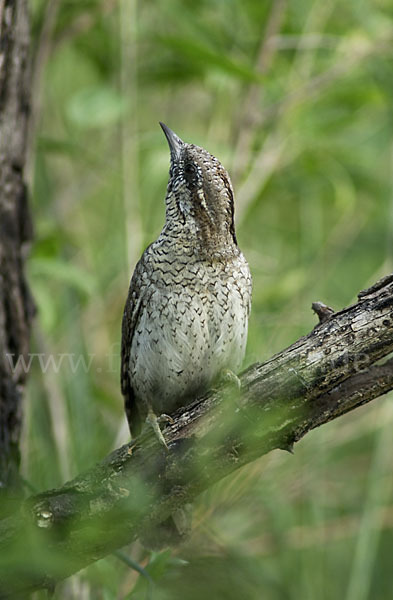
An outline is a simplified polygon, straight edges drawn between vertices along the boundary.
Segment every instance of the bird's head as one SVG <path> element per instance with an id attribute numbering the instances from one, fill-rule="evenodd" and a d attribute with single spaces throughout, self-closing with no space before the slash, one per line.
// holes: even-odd
<path id="1" fill-rule="evenodd" d="M 169 144 L 171 158 L 166 201 L 166 218 L 167 226 L 172 224 L 177 227 L 182 226 L 188 234 L 195 234 L 202 244 L 207 245 L 236 244 L 236 239 L 234 225 L 234 203 L 233 190 L 229 175 L 218 159 L 202 148 L 182 141 L 166 124 L 160 123 Z"/>

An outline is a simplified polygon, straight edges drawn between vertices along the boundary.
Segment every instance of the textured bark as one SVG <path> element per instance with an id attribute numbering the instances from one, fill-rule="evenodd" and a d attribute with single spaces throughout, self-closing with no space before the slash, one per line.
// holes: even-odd
<path id="1" fill-rule="evenodd" d="M 393 359 L 387 357 L 393 350 L 393 276 L 389 276 L 358 297 L 360 302 L 337 313 L 318 309 L 324 316 L 312 332 L 264 363 L 253 365 L 241 375 L 242 392 L 229 388 L 214 390 L 173 415 L 175 421 L 163 431 L 170 448 L 168 454 L 158 445 L 155 436 L 147 434 L 114 452 L 95 468 L 57 489 L 27 499 L 17 514 L 0 522 L 0 587 L 5 597 L 17 597 L 20 593 L 51 585 L 157 527 L 175 510 L 193 499 L 206 488 L 250 461 L 276 448 L 292 451 L 293 444 L 309 431 L 393 389 Z M 21 560 L 21 547 L 25 556 L 29 556 L 28 565 Z"/>
<path id="2" fill-rule="evenodd" d="M 0 489 L 7 492 L 17 487 L 19 458 L 19 439 L 21 424 L 21 400 L 26 375 L 23 369 L 14 369 L 13 356 L 27 356 L 29 342 L 30 324 L 34 309 L 23 272 L 24 258 L 32 232 L 30 215 L 28 210 L 26 188 L 23 178 L 29 109 L 30 71 L 28 65 L 29 32 L 26 0 L 0 0 Z M 2 502 L 3 511 L 6 503 Z"/>

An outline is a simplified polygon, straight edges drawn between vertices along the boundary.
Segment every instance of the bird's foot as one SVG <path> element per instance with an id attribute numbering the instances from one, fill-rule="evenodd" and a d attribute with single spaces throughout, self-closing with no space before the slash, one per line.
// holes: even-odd
<path id="1" fill-rule="evenodd" d="M 174 421 L 172 417 L 164 413 L 157 417 L 158 424 L 159 423 L 165 423 L 174 424 Z"/>
<path id="2" fill-rule="evenodd" d="M 225 368 L 220 373 L 220 375 L 219 380 L 224 383 L 226 383 L 236 388 L 237 391 L 240 391 L 241 387 L 241 382 L 239 378 L 234 372 L 229 369 Z"/>
<path id="3" fill-rule="evenodd" d="M 245 412 L 241 402 L 241 392 L 242 386 L 240 378 L 231 370 L 226 368 L 220 371 L 219 378 L 218 382 L 225 385 L 223 392 L 229 397 L 236 407 L 236 412 L 240 412 L 246 419 L 247 417 L 246 412 Z"/>
<path id="4" fill-rule="evenodd" d="M 173 423 L 173 419 L 169 416 L 165 414 L 161 414 L 158 418 L 153 411 L 154 410 L 149 409 L 148 414 L 146 419 L 146 423 L 150 425 L 159 441 L 164 447 L 168 452 L 169 449 L 160 427 L 159 423 L 165 422 Z"/>

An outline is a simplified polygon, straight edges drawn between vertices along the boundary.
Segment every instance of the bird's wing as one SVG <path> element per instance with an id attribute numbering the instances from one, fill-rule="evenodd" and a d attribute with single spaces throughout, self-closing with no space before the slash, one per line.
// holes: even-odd
<path id="1" fill-rule="evenodd" d="M 124 397 L 126 416 L 133 436 L 137 435 L 140 431 L 142 423 L 142 416 L 140 412 L 140 407 L 135 397 L 130 374 L 130 358 L 131 346 L 134 333 L 138 325 L 142 305 L 143 291 L 140 284 L 144 266 L 142 257 L 135 269 L 130 285 L 127 299 L 124 310 L 122 324 L 121 361 L 121 390 Z"/>

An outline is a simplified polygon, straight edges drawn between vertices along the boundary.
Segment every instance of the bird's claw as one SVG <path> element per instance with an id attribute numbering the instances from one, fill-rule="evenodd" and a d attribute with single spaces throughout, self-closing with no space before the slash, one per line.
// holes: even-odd
<path id="1" fill-rule="evenodd" d="M 174 420 L 171 416 L 164 413 L 157 417 L 157 422 L 160 423 L 165 423 L 174 424 Z"/>
<path id="2" fill-rule="evenodd" d="M 234 387 L 239 391 L 240 391 L 241 387 L 241 382 L 239 378 L 234 372 L 229 369 L 223 369 L 220 374 L 220 380 L 224 383 L 226 383 Z"/>
<path id="3" fill-rule="evenodd" d="M 157 417 L 154 412 L 150 409 L 147 416 L 146 421 L 152 428 L 161 445 L 169 452 L 169 449 L 165 439 L 159 425 L 160 422 L 168 422 L 173 423 L 173 419 L 165 414 L 161 415 Z"/>

